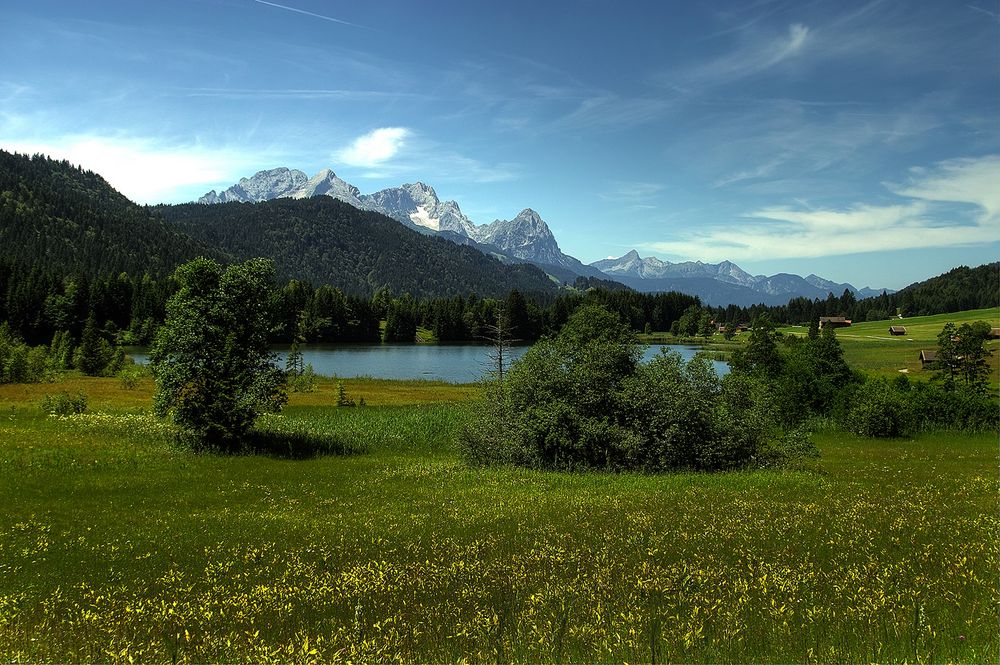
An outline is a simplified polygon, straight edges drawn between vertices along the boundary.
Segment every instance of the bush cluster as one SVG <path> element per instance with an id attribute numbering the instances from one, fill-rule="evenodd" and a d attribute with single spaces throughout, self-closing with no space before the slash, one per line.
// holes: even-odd
<path id="1" fill-rule="evenodd" d="M 45 346 L 38 346 L 32 347 L 24 343 L 22 339 L 13 333 L 8 324 L 0 322 L 0 383 L 37 383 L 51 379 L 56 371 L 48 350 Z"/>
<path id="2" fill-rule="evenodd" d="M 995 431 L 1000 429 L 1000 407 L 989 394 L 968 387 L 945 383 L 911 381 L 904 374 L 891 382 L 882 378 L 871 379 L 845 395 L 841 418 L 844 427 L 859 435 L 884 438 L 908 436 L 918 430 L 937 429 L 958 429 L 970 431 Z"/>
<path id="3" fill-rule="evenodd" d="M 598 306 L 588 306 L 574 313 L 556 337 L 540 341 L 512 366 L 504 383 L 490 384 L 487 398 L 459 439 L 466 458 L 476 464 L 513 464 L 543 469 L 574 470 L 633 470 L 655 472 L 678 469 L 715 470 L 784 463 L 794 457 L 815 455 L 815 449 L 799 432 L 783 433 L 772 415 L 774 410 L 764 383 L 748 375 L 734 375 L 721 382 L 707 361 L 697 358 L 685 364 L 677 353 L 664 353 L 645 365 L 639 362 L 641 350 L 630 330 L 615 315 Z"/>
<path id="4" fill-rule="evenodd" d="M 79 392 L 75 395 L 70 395 L 68 392 L 64 391 L 55 395 L 44 395 L 40 405 L 42 410 L 49 415 L 63 416 L 75 414 L 81 414 L 87 411 L 88 400 L 85 393 Z"/>

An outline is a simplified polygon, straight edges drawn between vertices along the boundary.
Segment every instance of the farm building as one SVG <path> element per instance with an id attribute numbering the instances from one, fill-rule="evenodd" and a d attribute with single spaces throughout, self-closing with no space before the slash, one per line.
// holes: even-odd
<path id="1" fill-rule="evenodd" d="M 843 317 L 836 316 L 834 317 L 819 317 L 819 326 L 821 330 L 826 326 L 835 328 L 852 326 L 852 321 Z"/>
<path id="2" fill-rule="evenodd" d="M 937 355 L 937 351 L 931 350 L 921 350 L 919 357 L 921 364 L 922 368 L 929 364 L 933 364 L 936 360 Z"/>
<path id="3" fill-rule="evenodd" d="M 890 326 L 889 331 L 890 335 L 896 336 L 901 335 L 906 335 L 906 328 L 903 326 Z"/>
<path id="4" fill-rule="evenodd" d="M 988 339 L 1000 339 L 1000 328 L 992 328 L 988 336 Z"/>

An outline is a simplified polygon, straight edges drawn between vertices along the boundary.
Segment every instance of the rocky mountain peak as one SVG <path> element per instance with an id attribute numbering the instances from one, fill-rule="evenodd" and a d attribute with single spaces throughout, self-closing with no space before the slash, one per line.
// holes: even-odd
<path id="1" fill-rule="evenodd" d="M 524 224 L 530 224 L 537 227 L 545 226 L 547 229 L 547 226 L 538 213 L 534 210 L 530 208 L 525 208 L 512 220 Z"/>
<path id="2" fill-rule="evenodd" d="M 415 183 L 402 185 L 400 189 L 405 190 L 416 203 L 422 205 L 434 205 L 440 202 L 435 190 L 431 186 L 419 181 Z"/>

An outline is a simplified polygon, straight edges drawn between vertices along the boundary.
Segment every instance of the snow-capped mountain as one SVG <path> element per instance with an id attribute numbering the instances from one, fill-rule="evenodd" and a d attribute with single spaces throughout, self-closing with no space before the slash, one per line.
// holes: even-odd
<path id="1" fill-rule="evenodd" d="M 249 178 L 242 178 L 238 183 L 218 194 L 213 190 L 198 199 L 198 203 L 211 204 L 229 202 L 256 202 L 291 196 L 308 183 L 309 179 L 303 171 L 281 168 L 261 171 Z"/>
<path id="2" fill-rule="evenodd" d="M 420 182 L 382 190 L 375 193 L 361 196 L 361 207 L 379 212 L 408 225 L 413 225 L 436 232 L 449 231 L 475 239 L 475 224 L 462 213 L 456 201 L 441 201 L 433 188 Z"/>
<path id="3" fill-rule="evenodd" d="M 491 223 L 477 228 L 475 238 L 482 243 L 493 245 L 518 258 L 559 265 L 563 255 L 553 234 L 542 218 L 533 209 L 525 208 L 512 220 L 495 220 Z"/>
<path id="4" fill-rule="evenodd" d="M 640 291 L 678 291 L 700 296 L 705 303 L 713 305 L 783 304 L 793 297 L 825 298 L 831 292 L 838 296 L 847 288 L 859 297 L 878 295 L 881 291 L 856 288 L 849 284 L 839 284 L 814 275 L 805 278 L 784 273 L 770 276 L 749 274 L 730 261 L 712 264 L 695 261 L 673 263 L 653 257 L 642 258 L 635 249 L 618 258 L 610 258 L 587 265 L 562 252 L 550 228 L 536 211 L 526 208 L 511 220 L 498 219 L 479 226 L 463 213 L 456 201 L 441 201 L 433 188 L 420 181 L 365 194 L 327 168 L 310 178 L 302 171 L 278 168 L 259 172 L 220 193 L 212 191 L 199 199 L 197 203 L 255 202 L 284 197 L 301 198 L 323 195 L 334 197 L 360 209 L 378 212 L 422 233 L 439 235 L 457 243 L 469 245 L 504 262 L 534 264 L 559 280 L 571 283 L 579 276 L 613 279 Z"/>
<path id="5" fill-rule="evenodd" d="M 621 257 L 602 260 L 589 264 L 612 276 L 629 276 L 647 279 L 707 277 L 728 283 L 751 286 L 756 282 L 755 278 L 732 262 L 724 261 L 718 264 L 707 264 L 700 262 L 671 263 L 654 257 L 641 258 L 637 251 L 633 249 Z"/>
<path id="6" fill-rule="evenodd" d="M 354 186 L 341 179 L 330 169 L 323 169 L 310 179 L 303 171 L 281 168 L 261 171 L 249 178 L 243 178 L 235 185 L 218 194 L 213 190 L 198 199 L 198 203 L 209 204 L 229 202 L 256 202 L 286 197 L 295 198 L 307 198 L 318 195 L 326 195 L 337 198 L 357 207 L 362 207 L 359 199 L 360 191 Z"/>
<path id="7" fill-rule="evenodd" d="M 812 275 L 807 278 L 785 273 L 770 276 L 749 274 L 737 265 L 726 260 L 718 264 L 691 262 L 672 263 L 653 257 L 641 258 L 637 251 L 632 250 L 621 257 L 602 260 L 589 264 L 613 278 L 641 291 L 676 290 L 700 296 L 707 304 L 720 305 L 732 303 L 746 305 L 759 303 L 772 304 L 783 304 L 793 297 L 824 298 L 830 293 L 839 296 L 847 289 L 860 298 L 882 293 L 869 288 L 859 289 L 848 283 L 841 284 Z"/>
<path id="8" fill-rule="evenodd" d="M 283 197 L 302 198 L 320 195 L 332 196 L 361 209 L 379 212 L 421 232 L 441 234 L 453 241 L 471 245 L 504 261 L 533 263 L 569 282 L 579 275 L 607 278 L 601 272 L 562 252 L 551 231 L 536 211 L 525 209 L 512 220 L 498 220 L 478 226 L 462 212 L 457 201 L 440 201 L 433 188 L 421 182 L 386 189 L 370 194 L 361 194 L 358 188 L 346 182 L 327 168 L 309 179 L 302 171 L 281 168 L 259 172 L 219 194 L 213 190 L 199 199 L 198 203 L 211 204 L 231 201 L 254 202 Z"/>
<path id="9" fill-rule="evenodd" d="M 336 198 L 356 207 L 362 207 L 359 189 L 336 176 L 332 170 L 324 169 L 309 179 L 307 183 L 292 194 L 292 198 L 308 198 L 320 195 L 325 195 Z"/>
<path id="10" fill-rule="evenodd" d="M 465 237 L 480 249 L 498 256 L 503 260 L 528 262 L 546 268 L 555 266 L 579 275 L 601 276 L 599 272 L 564 254 L 551 231 L 539 214 L 530 208 L 523 210 L 512 220 L 495 220 L 489 224 L 477 225 L 462 212 L 457 201 L 440 201 L 433 187 L 418 182 L 361 196 L 361 207 L 383 213 L 405 224 L 440 233 L 450 232 L 463 238 L 449 237 L 462 243 Z"/>

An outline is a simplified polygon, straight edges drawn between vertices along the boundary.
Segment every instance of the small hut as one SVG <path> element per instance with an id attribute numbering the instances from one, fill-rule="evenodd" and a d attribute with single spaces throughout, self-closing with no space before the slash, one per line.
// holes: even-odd
<path id="1" fill-rule="evenodd" d="M 906 333 L 906 328 L 903 326 L 898 326 L 894 325 L 889 327 L 889 331 L 890 335 L 896 336 L 905 335 Z"/>
<path id="2" fill-rule="evenodd" d="M 851 326 L 852 321 L 841 316 L 833 316 L 829 317 L 819 317 L 819 326 L 821 330 L 827 326 L 834 328 L 847 327 Z"/>
<path id="3" fill-rule="evenodd" d="M 937 351 L 933 350 L 921 350 L 919 357 L 922 369 L 928 365 L 936 362 L 937 355 Z"/>
<path id="4" fill-rule="evenodd" d="M 1000 339 L 1000 328 L 992 328 L 987 338 L 990 339 Z"/>

